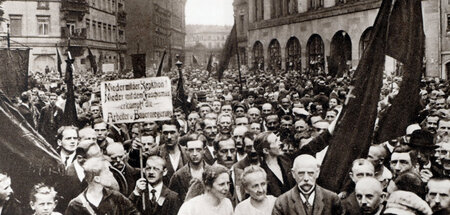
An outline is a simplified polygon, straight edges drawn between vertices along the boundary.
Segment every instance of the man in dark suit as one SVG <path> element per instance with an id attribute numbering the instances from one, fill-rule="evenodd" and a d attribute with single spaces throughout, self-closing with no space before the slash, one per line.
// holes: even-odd
<path id="1" fill-rule="evenodd" d="M 20 97 L 21 102 L 19 103 L 18 108 L 19 111 L 22 115 L 33 128 L 35 128 L 35 125 L 33 117 L 33 113 L 30 106 L 29 97 L 27 92 L 23 92 Z"/>
<path id="2" fill-rule="evenodd" d="M 42 108 L 37 127 L 38 130 L 51 145 L 56 148 L 56 140 L 57 130 L 60 126 L 61 120 L 62 120 L 63 110 L 57 106 L 56 107 L 55 103 L 57 99 L 57 95 L 53 93 L 51 93 L 49 99 L 49 104 Z"/>
<path id="3" fill-rule="evenodd" d="M 373 165 L 369 160 L 365 159 L 357 159 L 352 163 L 352 167 L 350 173 L 350 177 L 353 183 L 348 186 L 352 186 L 348 189 L 353 191 L 355 187 L 353 186 L 361 179 L 367 177 L 374 177 L 375 172 L 374 169 Z M 356 194 L 355 192 L 351 192 L 351 194 L 342 201 L 342 205 L 343 209 L 344 210 L 346 215 L 358 215 L 361 213 L 361 209 L 357 201 Z"/>
<path id="4" fill-rule="evenodd" d="M 214 150 L 213 143 L 218 131 L 217 126 L 217 124 L 215 120 L 207 119 L 205 119 L 203 125 L 204 123 L 204 127 L 202 128 L 203 132 L 204 137 L 205 135 L 206 141 L 205 148 L 204 159 L 207 164 L 212 165 L 216 160 Z"/>
<path id="5" fill-rule="evenodd" d="M 134 189 L 136 180 L 140 178 L 139 177 L 140 171 L 132 167 L 125 161 L 126 155 L 125 149 L 121 143 L 112 143 L 107 146 L 106 151 L 108 157 L 109 155 L 111 165 L 118 170 L 125 180 L 126 185 L 124 190 L 121 190 L 122 194 L 126 196 L 129 196 L 133 190 Z M 117 178 L 115 179 L 119 181 Z M 117 177 L 119 176 L 114 175 Z"/>
<path id="6" fill-rule="evenodd" d="M 169 184 L 170 179 L 175 172 L 182 167 L 187 164 L 188 160 L 185 150 L 179 143 L 180 130 L 180 126 L 177 120 L 174 118 L 169 121 L 164 121 L 162 127 L 162 131 L 159 149 L 156 153 L 165 160 L 167 164 L 166 166 L 167 172 L 163 178 L 164 184 Z"/>
<path id="7" fill-rule="evenodd" d="M 187 193 L 190 186 L 190 181 L 194 178 L 198 178 L 196 179 L 202 180 L 202 175 L 205 169 L 209 167 L 209 165 L 205 163 L 203 157 L 204 153 L 204 143 L 198 138 L 198 134 L 194 133 L 187 137 L 186 148 L 187 154 L 189 158 L 189 162 L 183 167 L 177 171 L 175 173 L 172 177 L 169 184 L 169 188 L 174 191 L 178 193 L 181 201 L 185 199 Z"/>
<path id="8" fill-rule="evenodd" d="M 295 187 L 278 197 L 275 203 L 272 213 L 274 215 L 289 215 L 293 214 L 302 215 L 334 215 L 342 213 L 340 198 L 334 193 L 321 187 L 316 184 L 316 179 L 318 178 L 320 170 L 318 161 L 312 155 L 299 155 L 294 161 L 292 173 L 297 183 Z"/>
<path id="9" fill-rule="evenodd" d="M 145 179 L 143 178 L 137 180 L 135 188 L 129 198 L 136 206 L 140 212 L 144 215 L 170 215 L 177 214 L 181 202 L 179 201 L 178 194 L 165 186 L 163 182 L 163 176 L 167 174 L 166 161 L 158 156 L 150 156 L 147 160 L 144 172 L 145 172 Z M 141 199 L 144 198 L 144 201 Z"/>

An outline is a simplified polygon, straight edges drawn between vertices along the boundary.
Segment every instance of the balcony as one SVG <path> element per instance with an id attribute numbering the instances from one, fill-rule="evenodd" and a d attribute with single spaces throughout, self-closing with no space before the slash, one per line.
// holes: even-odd
<path id="1" fill-rule="evenodd" d="M 126 25 L 126 15 L 127 15 L 125 11 L 121 10 L 120 10 L 117 15 L 117 21 L 119 25 L 124 26 Z"/>
<path id="2" fill-rule="evenodd" d="M 84 13 L 88 12 L 89 7 L 88 2 L 87 0 L 62 0 L 61 3 L 61 11 L 67 11 Z"/>
<path id="3" fill-rule="evenodd" d="M 69 37 L 72 39 L 70 40 L 83 40 L 87 39 L 87 32 L 86 28 L 80 28 L 76 29 L 72 32 L 71 33 L 67 27 L 61 27 L 61 38 L 66 39 Z"/>

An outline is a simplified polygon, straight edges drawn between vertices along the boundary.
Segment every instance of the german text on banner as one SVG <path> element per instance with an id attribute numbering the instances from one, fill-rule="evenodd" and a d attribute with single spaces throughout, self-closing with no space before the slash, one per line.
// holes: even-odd
<path id="1" fill-rule="evenodd" d="M 116 80 L 112 81 L 102 82 L 101 87 L 101 98 L 103 113 L 103 118 L 105 122 L 114 123 L 127 123 L 151 121 L 166 120 L 170 119 L 173 113 L 172 101 L 171 84 L 169 77 L 152 77 L 154 78 L 132 79 Z"/>

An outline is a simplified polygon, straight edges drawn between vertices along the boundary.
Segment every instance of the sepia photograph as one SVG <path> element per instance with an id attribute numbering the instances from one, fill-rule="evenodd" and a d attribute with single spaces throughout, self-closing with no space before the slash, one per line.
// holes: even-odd
<path id="1" fill-rule="evenodd" d="M 450 215 L 450 1 L 444 0 L 0 0 L 0 215 Z"/>

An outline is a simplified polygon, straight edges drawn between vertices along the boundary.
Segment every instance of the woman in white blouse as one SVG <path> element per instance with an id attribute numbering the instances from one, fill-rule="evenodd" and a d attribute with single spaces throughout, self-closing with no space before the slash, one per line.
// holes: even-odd
<path id="1" fill-rule="evenodd" d="M 229 193 L 229 189 L 230 179 L 227 168 L 221 165 L 216 164 L 207 169 L 203 172 L 202 179 L 204 187 L 204 193 L 189 200 L 183 203 L 183 204 L 179 210 L 178 215 L 233 215 L 233 207 L 231 201 L 227 198 L 226 198 Z"/>
<path id="2" fill-rule="evenodd" d="M 258 166 L 252 165 L 245 168 L 242 174 L 241 179 L 242 185 L 247 193 L 251 196 L 237 205 L 235 211 L 235 215 L 271 215 L 272 211 L 276 199 L 277 198 L 271 195 L 266 195 L 267 191 L 267 175 L 265 170 Z"/>

